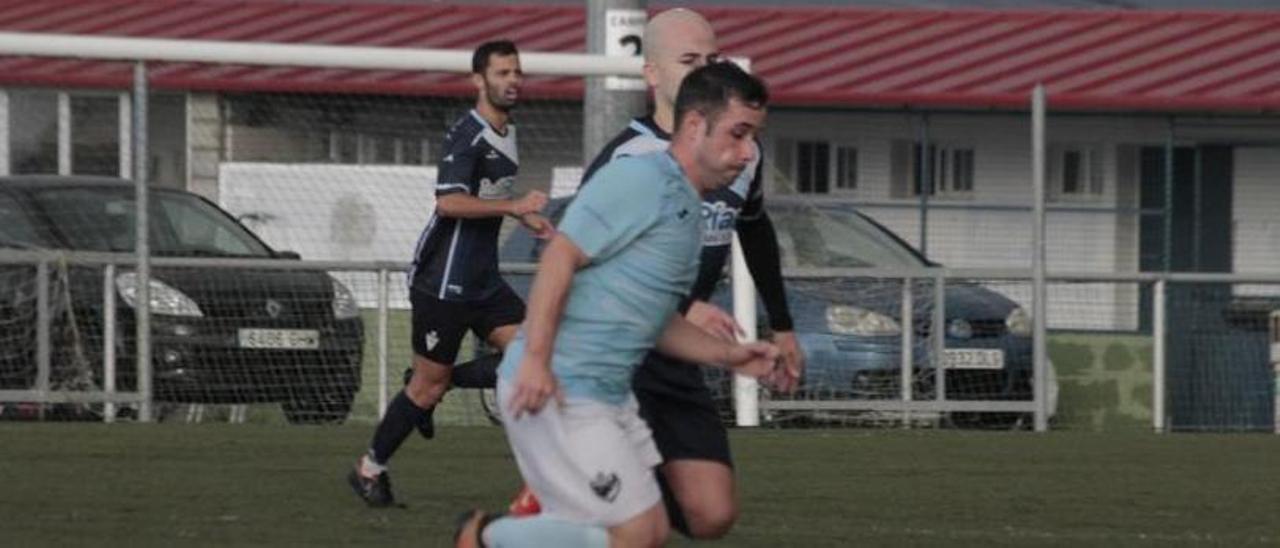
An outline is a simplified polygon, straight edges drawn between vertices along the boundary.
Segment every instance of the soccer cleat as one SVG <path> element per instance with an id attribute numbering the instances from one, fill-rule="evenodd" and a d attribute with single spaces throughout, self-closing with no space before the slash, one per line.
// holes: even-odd
<path id="1" fill-rule="evenodd" d="M 455 531 L 453 539 L 455 548 L 484 548 L 482 537 L 482 532 L 488 524 L 502 516 L 502 514 L 490 514 L 478 509 L 473 509 L 463 513 L 457 518 Z"/>
<path id="2" fill-rule="evenodd" d="M 357 467 L 349 471 L 347 478 L 349 484 L 355 493 L 371 507 L 378 508 L 390 507 L 396 503 L 392 492 L 388 473 L 384 471 L 373 477 L 367 477 L 360 473 L 359 464 Z"/>
<path id="3" fill-rule="evenodd" d="M 540 503 L 537 498 L 527 485 L 522 485 L 520 489 L 508 507 L 508 514 L 518 517 L 536 515 L 541 512 Z"/>

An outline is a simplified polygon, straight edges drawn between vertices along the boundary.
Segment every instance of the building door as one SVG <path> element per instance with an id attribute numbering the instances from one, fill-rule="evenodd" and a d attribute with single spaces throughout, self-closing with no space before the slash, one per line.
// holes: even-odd
<path id="1" fill-rule="evenodd" d="M 1265 426 L 1270 412 L 1264 341 L 1261 335 L 1240 330 L 1226 323 L 1224 312 L 1232 297 L 1231 285 L 1219 283 L 1170 283 L 1167 288 L 1167 391 L 1170 427 L 1179 430 L 1259 429 Z M 1140 203 L 1144 210 L 1164 210 L 1170 217 L 1159 214 L 1143 214 L 1140 226 L 1140 268 L 1144 271 L 1229 272 L 1233 271 L 1233 237 L 1234 147 L 1227 145 L 1204 145 L 1193 147 L 1176 147 L 1173 152 L 1171 188 L 1167 188 L 1165 147 L 1143 147 L 1140 156 Z M 1151 288 L 1143 288 L 1142 325 L 1147 329 L 1151 324 Z M 1165 208 L 1167 193 L 1172 195 L 1171 207 Z"/>

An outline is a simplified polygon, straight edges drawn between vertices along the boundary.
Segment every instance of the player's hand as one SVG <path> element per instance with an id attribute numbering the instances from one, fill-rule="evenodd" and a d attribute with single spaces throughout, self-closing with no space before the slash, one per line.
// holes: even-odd
<path id="1" fill-rule="evenodd" d="M 513 392 L 507 403 L 509 410 L 517 420 L 527 412 L 532 415 L 541 411 L 548 401 L 554 398 L 559 404 L 563 404 L 563 395 L 549 365 L 543 360 L 538 360 L 525 355 L 522 359 L 518 368 Z"/>
<path id="2" fill-rule="evenodd" d="M 716 306 L 702 301 L 694 300 L 685 314 L 687 320 L 704 331 L 719 339 L 729 342 L 736 342 L 739 336 L 746 336 L 744 331 L 730 314 Z"/>
<path id="3" fill-rule="evenodd" d="M 736 373 L 756 378 L 766 375 L 775 370 L 777 361 L 779 357 L 779 349 L 771 342 L 758 341 L 748 343 L 736 344 L 731 347 L 726 357 L 724 364 Z"/>
<path id="4" fill-rule="evenodd" d="M 517 217 L 521 217 L 527 214 L 540 212 L 546 205 L 548 201 L 547 193 L 535 190 L 531 191 L 515 201 L 512 207 L 512 214 Z"/>
<path id="5" fill-rule="evenodd" d="M 805 363 L 803 354 L 793 331 L 778 331 L 773 333 L 771 340 L 777 347 L 779 351 L 779 360 L 775 370 L 762 378 L 763 382 L 775 391 L 788 393 L 793 392 L 798 385 L 803 373 Z"/>
<path id="6" fill-rule="evenodd" d="M 535 238 L 543 240 L 548 240 L 557 232 L 551 221 L 544 216 L 538 213 L 529 213 L 520 216 L 519 220 L 526 228 L 532 232 Z"/>

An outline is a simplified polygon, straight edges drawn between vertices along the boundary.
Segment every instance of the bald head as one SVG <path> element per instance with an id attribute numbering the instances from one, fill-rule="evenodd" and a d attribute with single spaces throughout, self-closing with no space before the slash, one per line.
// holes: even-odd
<path id="1" fill-rule="evenodd" d="M 694 69 L 719 60 L 720 54 L 713 29 L 706 19 L 696 12 L 681 7 L 656 14 L 647 24 L 643 44 L 645 59 L 644 71 L 647 84 L 653 89 L 655 106 L 654 116 L 659 126 L 668 131 L 673 131 L 673 111 L 677 92 L 684 76 Z"/>
<path id="2" fill-rule="evenodd" d="M 665 57 L 678 56 L 685 49 L 690 49 L 691 45 L 702 46 L 708 44 L 715 50 L 715 36 L 712 27 L 704 17 L 696 12 L 683 8 L 674 8 L 662 12 L 654 16 L 646 25 L 643 42 L 646 62 L 655 62 Z"/>

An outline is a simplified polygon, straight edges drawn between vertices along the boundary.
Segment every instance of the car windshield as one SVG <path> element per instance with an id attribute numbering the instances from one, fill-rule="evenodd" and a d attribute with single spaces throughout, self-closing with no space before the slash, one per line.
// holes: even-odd
<path id="1" fill-rule="evenodd" d="M 24 249 L 44 247 L 46 243 L 39 235 L 34 222 L 18 201 L 13 196 L 0 192 L 0 248 L 20 248 Z"/>
<path id="2" fill-rule="evenodd" d="M 151 193 L 149 243 L 154 253 L 162 255 L 201 256 L 239 256 L 264 257 L 272 255 L 270 250 L 226 214 L 195 195 L 161 191 Z M 134 190 L 124 188 L 80 188 L 42 188 L 32 192 L 33 200 L 48 216 L 74 250 L 126 252 L 134 250 L 135 239 Z"/>
<path id="3" fill-rule="evenodd" d="M 901 239 L 870 219 L 858 213 L 849 204 L 829 204 L 776 198 L 767 204 L 767 210 L 778 234 L 779 245 L 782 251 L 784 266 L 795 267 L 911 268 L 931 266 L 925 258 Z"/>

